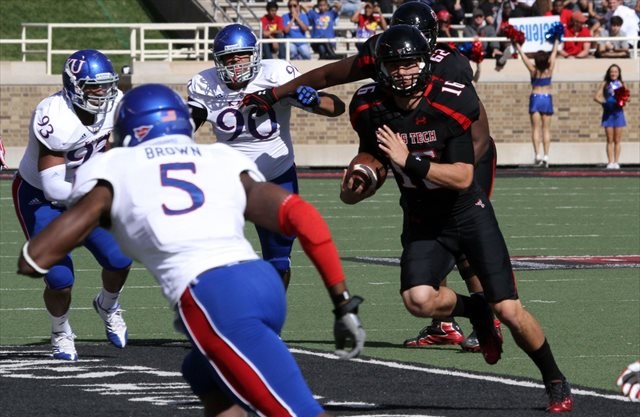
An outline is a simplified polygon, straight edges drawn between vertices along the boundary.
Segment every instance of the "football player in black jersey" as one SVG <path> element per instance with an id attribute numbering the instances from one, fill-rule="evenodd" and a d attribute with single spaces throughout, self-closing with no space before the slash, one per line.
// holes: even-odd
<path id="1" fill-rule="evenodd" d="M 245 105 L 254 105 L 266 111 L 281 97 L 285 97 L 296 90 L 299 85 L 308 85 L 318 90 L 337 85 L 369 78 L 378 79 L 375 63 L 375 45 L 381 33 L 369 38 L 361 47 L 358 54 L 312 70 L 279 87 L 246 95 L 243 101 Z M 408 1 L 396 9 L 391 20 L 391 26 L 399 24 L 408 24 L 417 27 L 427 38 L 433 50 L 430 59 L 432 71 L 431 77 L 471 85 L 474 76 L 468 60 L 458 50 L 447 45 L 436 44 L 438 29 L 437 16 L 430 6 L 420 1 Z M 493 187 L 496 162 L 495 144 L 490 135 L 486 112 L 480 101 L 480 117 L 472 123 L 471 129 L 473 140 L 476 170 L 474 176 L 489 197 Z M 445 344 L 460 344 L 464 350 L 479 351 L 479 344 L 474 333 L 465 339 L 459 326 L 452 317 L 439 317 L 421 330 L 417 336 L 404 341 L 404 347 L 420 347 Z M 458 270 L 465 281 L 470 293 L 482 294 L 482 288 L 462 253 L 457 261 Z"/>
<path id="2" fill-rule="evenodd" d="M 430 44 L 420 31 L 410 25 L 394 25 L 381 35 L 376 47 L 376 64 L 379 82 L 363 86 L 356 91 L 350 104 L 350 115 L 352 126 L 359 136 L 359 152 L 368 152 L 393 172 L 401 194 L 400 202 L 403 212 L 403 221 L 400 290 L 405 307 L 412 314 L 419 317 L 463 316 L 470 319 L 477 334 L 486 363 L 494 364 L 501 358 L 502 337 L 498 327 L 494 326 L 493 313 L 508 327 L 516 343 L 536 363 L 549 394 L 548 412 L 570 412 L 573 405 L 570 385 L 558 367 L 540 324 L 522 305 L 519 299 L 509 254 L 490 201 L 474 179 L 474 155 L 470 127 L 480 112 L 476 93 L 466 84 L 430 77 Z M 460 295 L 440 284 L 456 257 L 463 252 L 482 283 L 485 297 Z M 353 189 L 350 175 L 345 175 L 341 189 L 341 200 L 357 203 L 361 188 Z M 363 193 L 360 200 L 372 194 Z"/>

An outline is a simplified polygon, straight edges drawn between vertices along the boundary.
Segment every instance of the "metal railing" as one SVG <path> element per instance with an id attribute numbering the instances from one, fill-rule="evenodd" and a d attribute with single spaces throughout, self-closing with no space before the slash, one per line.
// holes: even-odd
<path id="1" fill-rule="evenodd" d="M 87 28 L 108 30 L 123 29 L 128 30 L 128 49 L 101 49 L 106 55 L 123 55 L 128 56 L 133 60 L 145 61 L 158 59 L 171 61 L 176 60 L 208 60 L 213 36 L 213 29 L 225 27 L 228 23 L 154 23 L 150 24 L 114 23 L 22 23 L 21 38 L 17 39 L 0 39 L 0 44 L 13 44 L 20 45 L 21 49 L 22 61 L 27 61 L 28 57 L 37 54 L 45 54 L 47 75 L 51 75 L 53 55 L 69 55 L 76 51 L 67 49 L 53 49 L 54 34 L 62 30 Z M 148 32 L 166 32 L 193 33 L 192 37 L 178 38 L 150 37 Z M 32 31 L 46 29 L 46 37 L 42 38 L 32 37 Z"/>
<path id="2" fill-rule="evenodd" d="M 176 60 L 195 60 L 208 61 L 214 29 L 225 27 L 229 23 L 186 23 L 120 24 L 96 23 L 88 24 L 74 23 L 22 23 L 21 39 L 0 39 L 0 44 L 17 44 L 21 46 L 22 61 L 26 61 L 30 54 L 45 54 L 47 75 L 51 75 L 52 59 L 55 55 L 69 55 L 76 50 L 54 49 L 53 44 L 54 32 L 67 29 L 78 29 L 85 28 L 110 30 L 119 29 L 125 29 L 129 32 L 127 49 L 101 49 L 106 55 L 122 55 L 129 56 L 132 61 L 161 60 L 171 61 Z M 285 44 L 286 60 L 290 60 L 290 44 L 303 42 L 314 43 L 322 43 L 331 42 L 349 49 L 348 46 L 366 41 L 351 37 L 338 37 L 321 39 L 309 38 L 303 39 L 267 39 L 260 42 L 272 42 Z M 591 42 L 596 42 L 625 39 L 633 42 L 633 46 L 630 51 L 632 59 L 639 59 L 637 37 L 588 37 L 584 38 L 565 38 L 564 41 Z M 439 38 L 438 42 L 449 42 L 458 43 L 479 40 L 483 42 L 510 42 L 506 37 L 474 38 L 455 37 L 457 38 Z M 149 37 L 148 32 L 168 32 L 193 33 L 192 37 L 173 38 L 157 37 Z M 29 29 L 41 29 L 46 28 L 47 38 L 30 38 Z M 43 49 L 33 49 L 33 45 L 43 45 Z"/>

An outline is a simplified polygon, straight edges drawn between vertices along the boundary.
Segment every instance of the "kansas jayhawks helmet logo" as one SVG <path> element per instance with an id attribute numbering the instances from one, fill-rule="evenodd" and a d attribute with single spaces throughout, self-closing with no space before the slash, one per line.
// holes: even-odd
<path id="1" fill-rule="evenodd" d="M 68 59 L 67 62 L 67 69 L 73 74 L 78 74 L 81 70 L 82 72 L 82 68 L 86 62 L 85 60 L 75 59 Z"/>

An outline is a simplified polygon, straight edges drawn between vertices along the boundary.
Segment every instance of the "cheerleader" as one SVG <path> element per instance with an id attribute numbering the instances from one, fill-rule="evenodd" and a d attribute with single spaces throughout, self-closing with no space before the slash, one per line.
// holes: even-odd
<path id="1" fill-rule="evenodd" d="M 606 150 L 608 160 L 607 169 L 620 169 L 619 160 L 621 149 L 621 144 L 623 129 L 626 125 L 626 121 L 623 108 L 629 98 L 628 91 L 622 79 L 621 69 L 617 64 L 612 64 L 607 70 L 603 81 L 599 84 L 594 96 L 594 101 L 602 105 L 603 110 L 601 126 L 604 127 L 607 141 Z"/>

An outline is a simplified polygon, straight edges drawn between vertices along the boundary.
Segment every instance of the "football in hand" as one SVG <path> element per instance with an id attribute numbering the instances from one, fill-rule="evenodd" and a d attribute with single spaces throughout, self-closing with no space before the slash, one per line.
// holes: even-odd
<path id="1" fill-rule="evenodd" d="M 387 169 L 383 164 L 372 155 L 366 152 L 359 152 L 352 160 L 348 166 L 345 181 L 349 181 L 352 177 L 354 179 L 350 188 L 354 192 L 361 186 L 364 193 L 372 193 L 384 183 L 387 175 Z"/>

